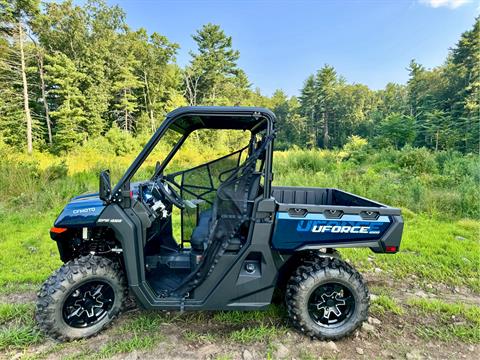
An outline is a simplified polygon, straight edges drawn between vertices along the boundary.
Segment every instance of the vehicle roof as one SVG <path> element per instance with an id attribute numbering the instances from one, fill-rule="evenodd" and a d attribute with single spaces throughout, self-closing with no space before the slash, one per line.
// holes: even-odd
<path id="1" fill-rule="evenodd" d="M 233 129 L 248 130 L 257 132 L 266 128 L 268 121 L 275 122 L 275 115 L 270 110 L 260 107 L 234 107 L 212 106 L 191 106 L 178 108 L 167 115 L 167 120 L 171 118 L 172 124 L 170 127 L 179 132 L 184 133 L 188 133 L 198 129 Z"/>

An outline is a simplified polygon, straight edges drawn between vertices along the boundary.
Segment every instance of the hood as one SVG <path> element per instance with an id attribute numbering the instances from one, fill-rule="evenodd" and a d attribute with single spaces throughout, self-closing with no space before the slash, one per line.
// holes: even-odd
<path id="1" fill-rule="evenodd" d="M 90 226 L 95 224 L 98 218 L 106 207 L 102 200 L 100 200 L 98 193 L 88 193 L 73 198 L 65 207 L 55 222 L 54 227 L 76 227 Z"/>

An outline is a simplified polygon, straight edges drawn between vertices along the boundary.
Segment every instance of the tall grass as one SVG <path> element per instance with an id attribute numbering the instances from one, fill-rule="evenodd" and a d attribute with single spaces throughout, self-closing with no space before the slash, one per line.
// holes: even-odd
<path id="1" fill-rule="evenodd" d="M 444 152 L 434 153 L 424 149 L 407 148 L 402 150 L 386 149 L 366 152 L 362 160 L 358 162 L 358 156 L 352 159 L 346 150 L 293 150 L 275 153 L 274 168 L 276 184 L 298 186 L 334 187 L 358 194 L 394 206 L 406 208 L 419 213 L 450 218 L 460 218 L 465 217 L 480 218 L 480 165 L 478 156 L 470 155 L 466 156 L 453 152 Z"/>
<path id="2" fill-rule="evenodd" d="M 467 217 L 476 219 L 480 217 L 480 164 L 478 156 L 461 154 L 456 152 L 432 152 L 422 148 L 414 148 L 374 150 L 366 148 L 358 149 L 347 146 L 341 150 L 302 150 L 276 151 L 274 157 L 275 185 L 331 187 L 340 188 L 394 206 L 406 208 L 418 213 L 457 219 Z M 113 146 L 102 148 L 103 138 L 99 143 L 92 142 L 63 157 L 57 157 L 42 153 L 36 153 L 32 156 L 12 152 L 4 146 L 0 146 L 0 212 L 5 211 L 27 209 L 33 211 L 59 210 L 70 197 L 88 191 L 96 191 L 98 184 L 98 174 L 102 169 L 110 168 L 113 180 L 119 179 L 141 149 L 142 142 L 135 142 L 129 147 L 130 153 L 119 152 Z M 194 140 L 186 143 L 166 170 L 172 171 L 188 168 L 228 153 L 234 146 L 209 146 Z M 151 176 L 157 161 L 162 160 L 169 149 L 164 144 L 149 157 L 136 176 L 137 180 Z"/>

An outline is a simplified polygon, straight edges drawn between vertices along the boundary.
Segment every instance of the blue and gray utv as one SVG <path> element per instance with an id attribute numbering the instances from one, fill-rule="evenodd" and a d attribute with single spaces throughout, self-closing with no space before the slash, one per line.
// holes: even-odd
<path id="1" fill-rule="evenodd" d="M 40 327 L 51 337 L 61 340 L 77 339 L 94 335 L 111 323 L 124 307 L 128 296 L 133 296 L 138 305 L 146 309 L 173 310 L 264 310 L 271 302 L 275 288 L 283 294 L 292 324 L 305 334 L 321 339 L 337 339 L 352 333 L 368 316 L 369 294 L 363 278 L 352 266 L 341 260 L 335 249 L 366 247 L 377 253 L 396 253 L 399 249 L 403 227 L 400 210 L 337 189 L 272 186 L 272 166 L 276 119 L 273 113 L 263 108 L 235 107 L 184 107 L 171 112 L 117 184 L 112 189 L 108 170 L 101 173 L 99 193 L 76 196 L 66 206 L 49 232 L 57 245 L 63 265 L 45 282 L 38 294 L 36 317 Z M 167 174 L 169 163 L 179 167 L 175 157 L 190 136 L 195 136 L 208 128 L 207 134 L 217 130 L 232 129 L 245 131 L 246 145 L 227 155 L 199 166 Z M 158 161 L 156 166 L 139 171 L 150 155 Z M 149 179 L 137 181 L 138 176 L 148 174 Z"/>

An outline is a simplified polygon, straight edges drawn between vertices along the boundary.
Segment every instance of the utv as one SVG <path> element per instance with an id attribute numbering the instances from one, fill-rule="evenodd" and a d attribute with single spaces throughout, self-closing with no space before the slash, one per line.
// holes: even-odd
<path id="1" fill-rule="evenodd" d="M 41 330 L 57 340 L 69 340 L 92 336 L 106 327 L 123 309 L 130 293 L 144 309 L 175 310 L 263 310 L 271 303 L 275 288 L 283 294 L 292 324 L 302 332 L 317 339 L 338 339 L 352 333 L 368 317 L 369 293 L 362 276 L 351 266 L 339 258 L 336 248 L 368 247 L 376 253 L 396 253 L 399 249 L 403 227 L 400 210 L 337 189 L 272 186 L 272 165 L 276 118 L 271 111 L 261 108 L 239 107 L 184 107 L 169 113 L 159 128 L 112 190 L 108 171 L 101 172 L 99 193 L 76 196 L 68 203 L 50 230 L 51 238 L 56 241 L 63 265 L 44 283 L 38 294 L 36 317 Z M 165 170 L 187 139 L 201 129 L 211 132 L 224 129 L 244 130 L 247 145 L 230 154 L 193 168 L 166 174 Z M 151 167 L 150 180 L 134 182 L 135 175 L 160 141 L 170 145 L 168 153 Z"/>

